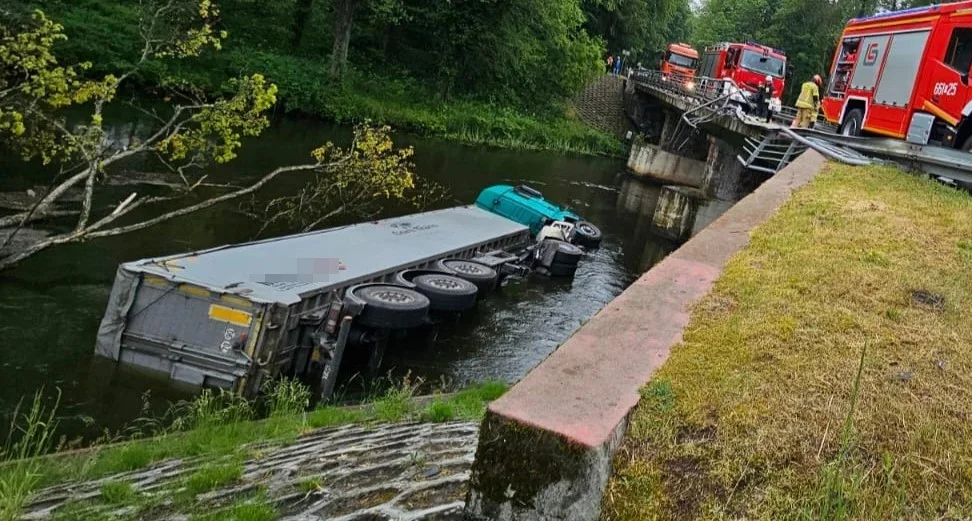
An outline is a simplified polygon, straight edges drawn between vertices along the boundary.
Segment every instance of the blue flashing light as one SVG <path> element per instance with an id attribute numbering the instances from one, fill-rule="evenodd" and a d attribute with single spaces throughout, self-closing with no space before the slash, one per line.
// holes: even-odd
<path id="1" fill-rule="evenodd" d="M 937 11 L 941 6 L 941 4 L 930 4 L 932 5 L 894 11 L 890 11 L 879 13 L 866 17 L 851 19 L 850 23 L 857 23 L 907 15 L 923 13 Z"/>

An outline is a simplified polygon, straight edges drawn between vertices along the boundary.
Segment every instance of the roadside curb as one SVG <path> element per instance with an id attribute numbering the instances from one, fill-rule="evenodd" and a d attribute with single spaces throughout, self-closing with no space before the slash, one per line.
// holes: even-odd
<path id="1" fill-rule="evenodd" d="M 810 182 L 822 169 L 826 160 L 819 154 L 809 150 L 638 280 L 569 338 L 562 346 L 489 407 L 482 424 L 465 513 L 474 518 L 506 521 L 521 520 L 596 521 L 599 517 L 603 493 L 612 470 L 613 457 L 626 431 L 629 412 L 638 404 L 640 390 L 667 359 L 671 348 L 680 343 L 694 304 L 709 293 L 730 258 L 748 245 L 751 231 L 770 218 L 795 190 Z"/>

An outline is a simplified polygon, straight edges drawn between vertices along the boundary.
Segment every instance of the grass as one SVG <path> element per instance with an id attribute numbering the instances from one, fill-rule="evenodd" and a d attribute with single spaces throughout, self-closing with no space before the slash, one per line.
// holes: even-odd
<path id="1" fill-rule="evenodd" d="M 121 504 L 125 504 L 133 500 L 137 495 L 131 483 L 122 481 L 109 481 L 102 485 L 101 490 L 101 497 L 104 502 L 117 505 Z"/>
<path id="2" fill-rule="evenodd" d="M 281 391 L 277 401 L 271 397 L 267 420 L 249 421 L 249 416 L 237 414 L 242 410 L 251 410 L 254 406 L 242 406 L 237 399 L 216 399 L 204 392 L 198 399 L 201 404 L 180 406 L 180 410 L 194 412 L 186 424 L 194 426 L 185 431 L 167 432 L 160 436 L 94 448 L 86 452 L 50 456 L 46 460 L 26 459 L 30 473 L 15 465 L 0 465 L 0 487 L 7 472 L 17 471 L 23 485 L 21 494 L 0 494 L 0 507 L 16 515 L 34 490 L 40 487 L 69 482 L 95 479 L 121 472 L 137 470 L 167 459 L 201 457 L 209 461 L 241 460 L 255 456 L 249 445 L 256 443 L 276 445 L 288 443 L 312 429 L 359 423 L 398 421 L 442 421 L 479 419 L 484 413 L 486 404 L 502 395 L 508 387 L 502 382 L 488 382 L 466 388 L 454 394 L 434 398 L 425 409 L 416 404 L 416 383 L 407 381 L 391 388 L 375 402 L 356 407 L 325 407 L 306 413 L 296 411 L 294 404 L 303 403 L 303 393 L 294 389 Z M 221 486 L 239 478 L 242 468 L 240 464 L 211 463 L 189 477 L 185 484 L 188 495 L 195 495 Z M 127 496 L 123 484 L 111 482 L 102 491 L 105 501 Z M 429 410 L 449 410 L 449 416 L 425 414 Z M 220 412 L 214 403 L 221 403 L 231 412 Z"/>
<path id="3" fill-rule="evenodd" d="M 622 520 L 960 520 L 972 515 L 972 300 L 972 196 L 890 168 L 829 165 L 819 177 L 792 197 L 772 219 L 754 231 L 750 245 L 732 259 L 711 294 L 698 303 L 682 342 L 643 392 L 617 460 L 604 502 L 604 520 Z"/>
<path id="4" fill-rule="evenodd" d="M 207 465 L 193 472 L 185 481 L 185 490 L 189 495 L 194 496 L 225 486 L 236 481 L 242 476 L 243 468 L 242 463 L 236 462 L 228 464 L 215 464 Z"/>
<path id="5" fill-rule="evenodd" d="M 270 521 L 276 519 L 277 515 L 273 507 L 264 500 L 258 499 L 244 499 L 227 508 L 210 513 L 191 517 L 191 521 Z"/>

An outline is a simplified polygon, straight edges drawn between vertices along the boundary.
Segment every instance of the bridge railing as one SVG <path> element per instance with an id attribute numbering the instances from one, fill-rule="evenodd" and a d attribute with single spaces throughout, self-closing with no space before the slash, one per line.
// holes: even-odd
<path id="1" fill-rule="evenodd" d="M 632 71 L 629 75 L 629 80 L 663 91 L 686 98 L 691 98 L 701 105 L 707 102 L 728 96 L 732 101 L 745 102 L 741 95 L 731 95 L 742 91 L 732 79 L 726 78 L 714 78 L 673 74 L 664 74 L 660 71 L 643 69 Z M 796 117 L 797 111 L 796 107 L 782 106 L 772 114 L 772 121 L 782 126 L 789 126 Z M 836 132 L 836 127 L 826 121 L 823 117 L 819 115 L 814 128 L 828 132 Z"/>

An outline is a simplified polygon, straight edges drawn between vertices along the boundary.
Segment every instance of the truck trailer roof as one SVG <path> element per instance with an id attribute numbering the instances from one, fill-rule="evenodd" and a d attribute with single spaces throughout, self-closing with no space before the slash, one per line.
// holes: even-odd
<path id="1" fill-rule="evenodd" d="M 176 281 L 192 283 L 214 291 L 239 295 L 254 301 L 292 304 L 300 301 L 302 296 L 370 280 L 376 273 L 419 264 L 425 260 L 522 234 L 526 227 L 473 206 L 463 206 L 243 244 L 224 246 L 202 251 L 126 263 L 122 265 L 124 270 L 149 274 Z"/>

